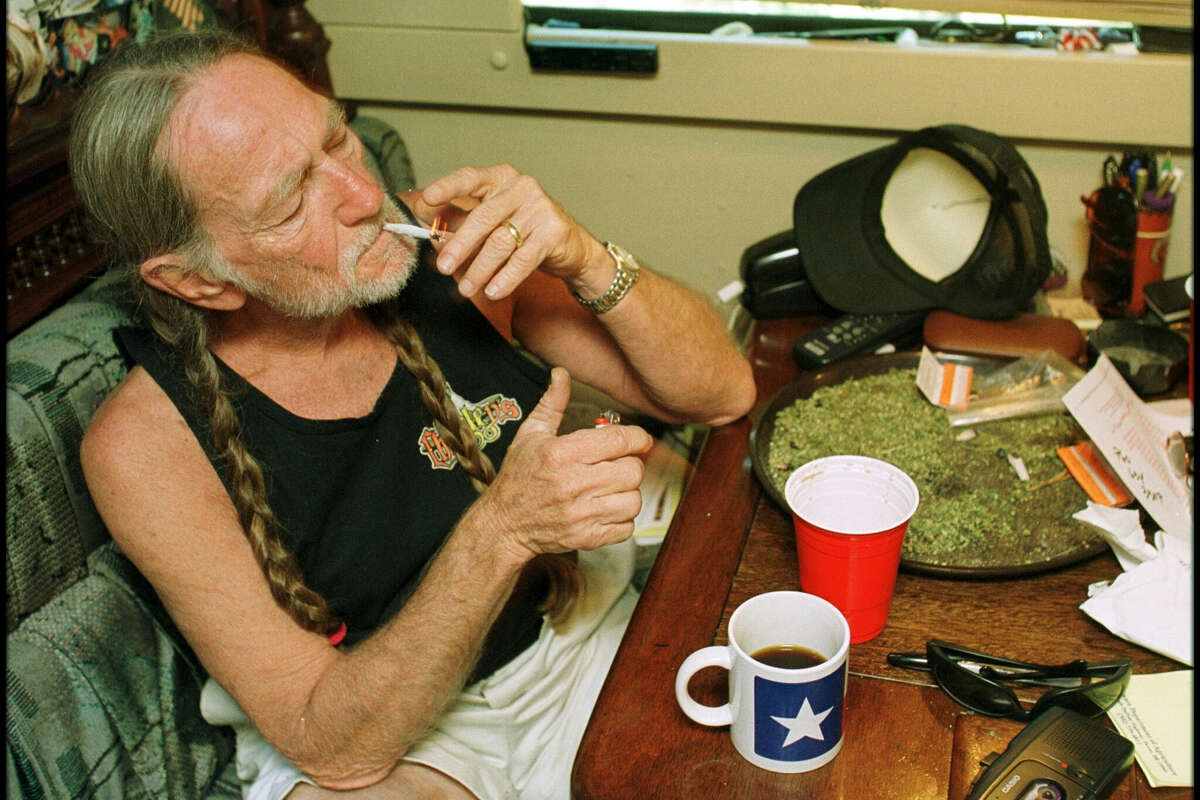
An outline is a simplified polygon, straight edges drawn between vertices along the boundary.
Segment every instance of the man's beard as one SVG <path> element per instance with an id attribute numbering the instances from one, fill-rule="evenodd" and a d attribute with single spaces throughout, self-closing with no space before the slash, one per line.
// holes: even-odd
<path id="1" fill-rule="evenodd" d="M 395 296 L 404 288 L 416 265 L 416 249 L 412 250 L 401 262 L 370 279 L 360 280 L 356 274 L 359 259 L 376 241 L 380 235 L 393 235 L 382 231 L 382 224 L 386 221 L 405 218 L 393 199 L 385 194 L 383 207 L 373 221 L 364 224 L 356 239 L 342 252 L 340 276 L 313 268 L 294 258 L 283 259 L 266 277 L 252 277 L 236 272 L 227 263 L 222 271 L 235 286 L 284 316 L 307 319 L 337 316 L 349 309 L 369 306 Z"/>

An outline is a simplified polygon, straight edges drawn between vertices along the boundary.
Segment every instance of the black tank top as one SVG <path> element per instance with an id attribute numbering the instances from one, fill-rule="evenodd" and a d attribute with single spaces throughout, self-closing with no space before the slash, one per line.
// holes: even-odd
<path id="1" fill-rule="evenodd" d="M 371 413 L 358 419 L 316 420 L 297 417 L 271 400 L 217 359 L 231 388 L 250 452 L 264 465 L 269 502 L 283 526 L 285 544 L 298 560 L 307 581 L 347 621 L 347 644 L 358 642 L 386 622 L 415 588 L 421 573 L 477 492 L 440 437 L 420 400 L 416 379 L 399 363 Z M 492 462 L 499 468 L 511 439 L 548 384 L 548 373 L 511 346 L 469 301 L 459 296 L 455 283 L 432 268 L 432 250 L 423 244 L 419 265 L 399 299 L 403 315 L 416 327 L 426 347 L 442 369 L 460 407 Z M 206 410 L 200 409 L 179 358 L 146 329 L 124 328 L 117 334 L 128 355 L 147 370 L 184 416 L 228 490 L 229 482 L 222 458 L 213 451 Z M 542 623 L 537 597 L 516 598 L 492 631 L 471 679 L 486 677 L 534 641 Z"/>

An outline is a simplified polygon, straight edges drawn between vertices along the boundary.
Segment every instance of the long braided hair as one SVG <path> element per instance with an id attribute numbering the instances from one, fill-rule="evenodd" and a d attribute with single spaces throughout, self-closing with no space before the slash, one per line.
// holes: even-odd
<path id="1" fill-rule="evenodd" d="M 343 621 L 322 596 L 307 585 L 298 562 L 283 544 L 283 529 L 268 501 L 263 469 L 248 448 L 229 390 L 210 348 L 210 312 L 150 287 L 139 275 L 138 266 L 152 256 L 169 252 L 179 253 L 190 268 L 214 280 L 235 280 L 209 234 L 200 224 L 196 205 L 169 162 L 158 151 L 158 141 L 169 133 L 170 116 L 178 100 L 204 71 L 232 54 L 264 55 L 253 43 L 225 31 L 207 29 L 200 32 L 168 35 L 118 48 L 90 79 L 71 124 L 70 159 L 76 190 L 98 240 L 118 262 L 127 266 L 135 297 L 157 336 L 179 356 L 202 409 L 207 409 L 215 452 L 223 458 L 237 516 L 276 601 L 304 629 L 329 635 L 338 630 Z M 444 376 L 410 323 L 399 314 L 396 303 L 386 302 L 370 309 L 369 317 L 395 346 L 401 362 L 419 381 L 421 400 L 476 488 L 482 492 L 495 476 L 495 469 L 452 401 Z M 581 587 L 581 576 L 572 560 L 559 554 L 535 557 L 528 569 L 546 574 L 550 588 L 543 608 L 553 624 L 561 624 L 569 615 Z"/>
<path id="2" fill-rule="evenodd" d="M 398 304 L 389 301 L 368 308 L 370 318 L 395 346 L 401 362 L 418 381 L 422 403 L 434 419 L 440 435 L 454 453 L 477 490 L 482 493 L 496 476 L 496 470 L 464 417 L 453 404 L 447 382 L 439 366 L 426 349 L 415 327 L 396 310 Z M 583 587 L 582 576 L 572 558 L 557 554 L 544 554 L 536 557 L 530 564 L 529 571 L 543 573 L 548 580 L 547 596 L 541 608 L 556 627 L 565 623 Z"/>

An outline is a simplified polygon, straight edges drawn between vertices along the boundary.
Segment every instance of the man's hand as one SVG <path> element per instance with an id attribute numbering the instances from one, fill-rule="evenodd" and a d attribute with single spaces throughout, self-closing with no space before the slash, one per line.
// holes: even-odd
<path id="1" fill-rule="evenodd" d="M 633 521 L 641 506 L 639 491 L 644 465 L 638 455 L 649 451 L 654 442 L 647 432 L 635 426 L 618 425 L 576 431 L 561 437 L 556 434 L 569 398 L 569 375 L 564 368 L 553 369 L 550 386 L 518 431 L 493 483 L 468 513 L 495 534 L 520 558 L 527 559 L 539 554 L 592 549 L 626 539 L 633 533 Z"/>
<path id="2" fill-rule="evenodd" d="M 587 290 L 591 285 L 608 286 L 616 269 L 600 243 L 575 221 L 558 203 L 548 196 L 535 178 L 521 174 L 510 165 L 498 165 L 485 168 L 463 167 L 427 186 L 412 204 L 413 213 L 427 222 L 440 215 L 455 234 L 440 249 L 436 263 L 442 274 L 456 274 L 461 294 L 470 298 L 481 286 L 489 299 L 496 300 L 506 297 L 537 268 L 565 281 L 572 290 Z M 453 201 L 468 197 L 479 202 L 468 211 Z M 513 234 L 506 225 L 512 225 L 518 234 Z"/>

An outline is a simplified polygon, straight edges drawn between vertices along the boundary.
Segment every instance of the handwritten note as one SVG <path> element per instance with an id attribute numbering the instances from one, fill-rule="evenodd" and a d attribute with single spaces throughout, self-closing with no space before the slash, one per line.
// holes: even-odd
<path id="1" fill-rule="evenodd" d="M 1106 356 L 1102 354 L 1093 369 L 1062 398 L 1064 404 L 1104 455 L 1130 491 L 1167 535 L 1190 544 L 1192 527 L 1191 495 L 1184 480 L 1174 473 L 1167 459 L 1165 440 L 1172 431 L 1164 431 Z"/>
<path id="2" fill-rule="evenodd" d="M 1108 714 L 1117 730 L 1135 744 L 1135 756 L 1152 787 L 1193 785 L 1192 689 L 1194 677 L 1191 670 L 1134 675 L 1121 698 Z"/>

